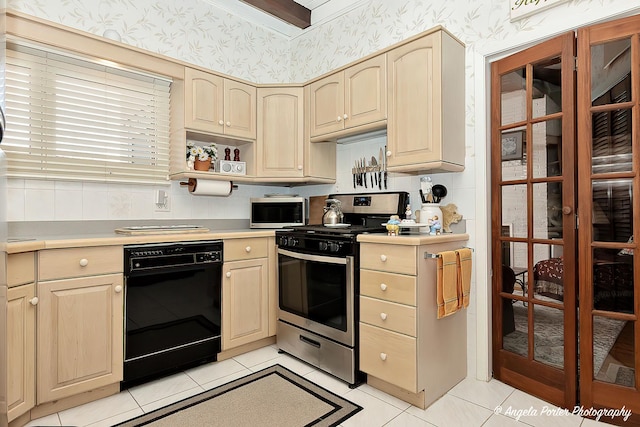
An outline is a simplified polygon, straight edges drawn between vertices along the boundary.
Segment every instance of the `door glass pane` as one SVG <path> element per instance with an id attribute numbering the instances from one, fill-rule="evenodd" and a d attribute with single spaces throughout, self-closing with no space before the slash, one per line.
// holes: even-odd
<path id="1" fill-rule="evenodd" d="M 502 187 L 502 224 L 507 225 L 511 227 L 513 237 L 523 238 L 527 236 L 527 186 L 524 184 L 506 185 Z M 526 265 L 526 259 L 522 265 Z"/>
<path id="2" fill-rule="evenodd" d="M 506 125 L 526 120 L 526 69 L 522 68 L 501 76 L 501 125 Z"/>
<path id="3" fill-rule="evenodd" d="M 595 377 L 598 380 L 628 387 L 635 388 L 635 355 L 634 346 L 635 342 L 634 335 L 634 326 L 633 322 L 627 321 L 622 328 L 611 349 L 605 358 L 602 366 Z"/>
<path id="4" fill-rule="evenodd" d="M 519 302 L 515 303 L 509 299 L 503 299 L 503 318 L 502 322 L 503 336 L 503 347 L 504 349 L 525 357 L 528 357 L 528 307 Z"/>
<path id="5" fill-rule="evenodd" d="M 534 359 L 545 364 L 561 369 L 564 367 L 564 311 L 559 309 L 534 304 Z"/>
<path id="6" fill-rule="evenodd" d="M 532 126 L 532 145 L 533 171 L 532 173 L 534 178 L 557 176 L 562 174 L 561 162 L 562 144 L 562 121 L 558 119 L 537 123 Z"/>
<path id="7" fill-rule="evenodd" d="M 593 229 L 593 240 L 603 242 L 627 242 L 633 234 L 632 190 L 633 192 L 632 180 L 628 179 L 621 179 L 617 180 L 593 180 L 593 195 L 592 216 L 591 220 Z"/>
<path id="8" fill-rule="evenodd" d="M 541 183 L 533 185 L 533 234 L 535 238 L 546 239 L 557 238 L 561 238 L 563 234 L 562 195 L 562 184 L 557 181 L 552 183 Z"/>
<path id="9" fill-rule="evenodd" d="M 620 381 L 626 381 L 625 385 L 630 384 L 631 379 L 628 378 L 628 370 L 620 370 L 619 366 L 627 366 L 633 369 L 634 365 L 632 361 L 634 357 L 633 323 L 622 320 L 613 319 L 602 316 L 593 316 L 593 358 L 594 378 L 609 382 L 617 382 L 619 372 L 621 376 Z"/>
<path id="10" fill-rule="evenodd" d="M 559 57 L 555 57 L 533 65 L 533 91 L 532 110 L 533 118 L 541 117 L 561 111 L 562 100 L 561 93 L 561 61 Z"/>
<path id="11" fill-rule="evenodd" d="M 534 256 L 533 279 L 532 283 L 534 296 L 537 299 L 558 303 L 562 303 L 564 296 L 564 265 L 562 256 L 558 252 L 558 248 L 562 249 L 562 246 L 541 244 L 536 244 L 534 247 Z"/>
<path id="12" fill-rule="evenodd" d="M 526 133 L 524 128 L 518 128 L 518 130 L 503 131 L 501 134 L 501 159 L 503 163 L 503 180 L 512 179 L 523 179 L 526 175 L 526 169 L 525 164 L 523 161 L 526 157 Z M 505 166 L 513 168 L 511 169 L 505 170 Z"/>
<path id="13" fill-rule="evenodd" d="M 592 114 L 592 169 L 593 173 L 600 173 L 632 171 L 632 116 L 631 109 L 617 109 L 610 111 L 597 112 Z"/>
<path id="14" fill-rule="evenodd" d="M 630 78 L 628 83 L 623 84 L 624 88 L 620 87 L 616 90 L 612 91 L 612 89 L 625 80 L 630 75 L 631 67 L 631 42 L 630 38 L 626 38 L 592 46 L 591 51 L 591 93 L 592 105 L 598 105 L 609 104 L 626 101 L 625 97 L 624 90 L 630 88 Z"/>
<path id="15" fill-rule="evenodd" d="M 595 248 L 593 251 L 593 294 L 594 308 L 600 310 L 629 313 L 633 313 L 634 309 L 634 286 L 633 249 L 613 249 Z"/>

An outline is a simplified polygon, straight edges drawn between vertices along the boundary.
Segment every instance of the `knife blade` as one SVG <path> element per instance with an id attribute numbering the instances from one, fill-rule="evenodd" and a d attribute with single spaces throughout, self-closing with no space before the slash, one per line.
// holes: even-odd
<path id="1" fill-rule="evenodd" d="M 356 179 L 357 175 L 356 173 L 357 169 L 356 168 L 352 168 L 353 187 L 355 190 L 356 188 Z"/>
<path id="2" fill-rule="evenodd" d="M 366 169 L 366 161 L 364 157 L 361 160 L 362 164 L 363 176 L 364 187 L 367 188 L 367 184 Z"/>
<path id="3" fill-rule="evenodd" d="M 378 185 L 380 190 L 382 190 L 382 171 L 384 167 L 384 162 L 383 151 L 382 147 L 380 147 L 379 154 L 379 158 L 378 177 Z"/>
<path id="4" fill-rule="evenodd" d="M 386 156 L 387 152 L 387 148 L 386 144 L 384 148 L 384 152 L 385 158 L 384 156 L 385 161 L 384 166 L 384 188 L 387 189 L 387 172 L 388 160 Z"/>
<path id="5" fill-rule="evenodd" d="M 371 157 L 372 173 L 372 188 L 374 188 L 374 179 L 375 181 L 375 186 L 379 185 L 378 184 L 378 176 L 377 172 L 378 168 L 377 161 L 374 155 Z"/>

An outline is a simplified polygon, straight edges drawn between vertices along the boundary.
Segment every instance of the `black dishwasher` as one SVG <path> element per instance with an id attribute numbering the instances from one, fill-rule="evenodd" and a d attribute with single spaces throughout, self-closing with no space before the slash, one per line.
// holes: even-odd
<path id="1" fill-rule="evenodd" d="M 124 246 L 125 290 L 124 372 L 121 389 L 167 374 L 203 363 L 216 360 L 221 346 L 221 308 L 222 240 L 158 244 L 128 245 Z"/>

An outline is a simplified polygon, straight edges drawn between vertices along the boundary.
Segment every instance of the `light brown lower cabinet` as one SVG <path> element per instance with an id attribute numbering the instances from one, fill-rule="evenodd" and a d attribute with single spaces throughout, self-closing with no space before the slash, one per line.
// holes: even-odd
<path id="1" fill-rule="evenodd" d="M 123 372 L 123 275 L 118 273 L 39 282 L 36 287 L 39 299 L 37 317 L 37 403 L 39 404 L 63 398 L 122 381 Z"/>
<path id="2" fill-rule="evenodd" d="M 268 258 L 257 258 L 238 261 L 225 262 L 223 269 L 222 296 L 222 350 L 226 350 L 256 341 L 269 336 L 269 295 Z"/>
<path id="3" fill-rule="evenodd" d="M 36 314 L 35 283 L 9 288 L 7 296 L 7 381 L 7 413 L 9 422 L 26 413 L 35 406 L 35 358 L 36 324 Z"/>
<path id="4" fill-rule="evenodd" d="M 388 239 L 395 244 L 379 243 L 380 237 L 363 237 L 358 240 L 371 240 L 361 244 L 360 333 L 360 369 L 367 374 L 368 384 L 424 409 L 444 394 L 466 376 L 466 313 L 461 311 L 442 319 L 437 319 L 436 284 L 437 260 L 425 257 L 425 253 L 431 254 L 460 247 L 461 243 L 436 244 L 426 245 L 417 243 L 409 244 L 403 239 Z"/>

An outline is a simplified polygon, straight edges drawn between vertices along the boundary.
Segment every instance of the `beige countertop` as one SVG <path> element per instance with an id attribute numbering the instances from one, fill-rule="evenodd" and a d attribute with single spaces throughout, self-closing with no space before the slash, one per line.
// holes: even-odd
<path id="1" fill-rule="evenodd" d="M 48 236 L 42 237 L 18 239 L 6 243 L 6 250 L 8 254 L 32 251 L 36 250 L 110 245 L 123 245 L 203 240 L 230 239 L 253 237 L 268 237 L 275 236 L 275 230 L 243 229 L 231 230 L 212 231 L 201 233 L 181 233 L 161 234 L 127 235 L 112 233 Z"/>
<path id="2" fill-rule="evenodd" d="M 456 242 L 466 242 L 469 238 L 469 234 L 442 234 L 434 236 L 427 234 L 412 234 L 393 236 L 389 236 L 383 233 L 378 234 L 359 234 L 356 241 L 363 243 L 380 243 L 396 245 L 411 245 L 411 246 L 443 243 Z"/>

